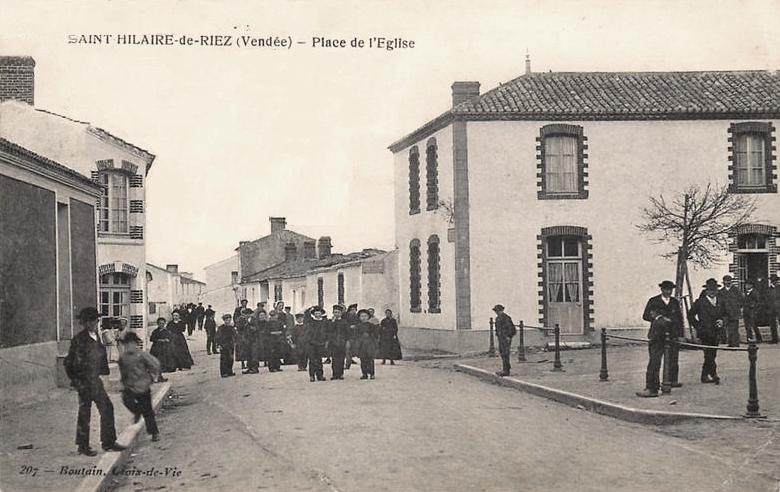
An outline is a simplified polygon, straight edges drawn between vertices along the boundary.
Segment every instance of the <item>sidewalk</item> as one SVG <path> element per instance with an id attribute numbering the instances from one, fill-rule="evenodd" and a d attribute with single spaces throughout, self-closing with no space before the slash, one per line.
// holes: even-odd
<path id="1" fill-rule="evenodd" d="M 699 383 L 699 378 L 703 356 L 701 351 L 685 350 L 680 352 L 680 382 L 685 385 L 681 388 L 674 388 L 671 394 L 653 398 L 638 398 L 634 393 L 643 389 L 648 358 L 646 346 L 608 346 L 608 357 L 609 382 L 600 382 L 601 348 L 562 351 L 561 356 L 564 372 L 551 372 L 554 352 L 541 352 L 527 355 L 528 363 L 517 362 L 517 354 L 513 347 L 511 376 L 522 381 L 642 410 L 693 413 L 729 416 L 740 416 L 745 413 L 748 394 L 748 360 L 746 352 L 719 351 L 717 358 L 718 373 L 722 380 L 720 385 Z M 757 371 L 758 396 L 761 413 L 769 418 L 780 419 L 780 345 L 759 344 Z M 436 365 L 462 364 L 492 371 L 500 370 L 501 362 L 499 357 L 482 356 L 437 362 Z"/>
<path id="2" fill-rule="evenodd" d="M 101 448 L 100 438 L 99 413 L 93 404 L 92 411 L 90 440 L 92 447 L 99 452 L 95 458 L 77 454 L 75 435 L 78 406 L 78 396 L 74 390 L 56 389 L 47 400 L 4 409 L 0 419 L 0 489 L 5 492 L 27 490 L 75 490 L 85 477 L 84 471 L 96 470 L 101 459 L 110 454 L 118 457 L 120 453 L 105 453 Z M 123 432 L 132 424 L 132 414 L 123 406 L 118 381 L 118 369 L 112 364 L 111 374 L 104 383 L 114 406 L 115 424 L 119 443 L 127 445 L 122 439 Z M 163 383 L 152 386 L 153 395 L 163 390 Z"/>

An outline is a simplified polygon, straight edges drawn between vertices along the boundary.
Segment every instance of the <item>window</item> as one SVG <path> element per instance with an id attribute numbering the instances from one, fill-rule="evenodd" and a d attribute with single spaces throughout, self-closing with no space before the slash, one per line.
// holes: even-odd
<path id="1" fill-rule="evenodd" d="M 99 288 L 100 300 L 100 311 L 102 316 L 106 316 L 122 318 L 127 318 L 129 314 L 130 280 L 129 275 L 122 273 L 110 273 L 100 276 L 100 284 Z"/>
<path id="2" fill-rule="evenodd" d="M 440 258 L 439 239 L 437 235 L 432 235 L 428 241 L 428 311 L 431 313 L 440 313 Z"/>
<path id="3" fill-rule="evenodd" d="M 555 236 L 547 239 L 548 302 L 581 302 L 580 275 L 581 262 L 580 241 L 578 237 L 565 237 Z"/>
<path id="4" fill-rule="evenodd" d="M 772 133 L 774 129 L 771 123 L 752 122 L 733 123 L 729 129 L 731 136 L 729 140 L 731 143 L 729 160 L 733 162 L 729 168 L 730 192 L 747 193 L 778 192 L 775 182 L 776 167 L 773 162 L 774 158 L 772 154 Z"/>
<path id="5" fill-rule="evenodd" d="M 421 312 L 421 253 L 419 240 L 415 239 L 410 242 L 410 308 L 411 312 Z"/>
<path id="6" fill-rule="evenodd" d="M 324 281 L 322 277 L 317 278 L 318 298 L 318 306 L 323 307 L 324 305 Z"/>
<path id="7" fill-rule="evenodd" d="M 129 207 L 128 196 L 128 176 L 120 172 L 114 172 L 104 171 L 99 174 L 99 182 L 103 187 L 103 192 L 99 201 L 99 232 L 125 234 L 129 232 L 128 223 L 128 211 Z"/>
<path id="8" fill-rule="evenodd" d="M 337 293 L 338 301 L 337 299 L 338 304 L 345 304 L 345 295 L 344 276 L 343 272 L 337 275 Z"/>
<path id="9" fill-rule="evenodd" d="M 545 125 L 540 131 L 539 144 L 537 148 L 539 152 L 538 175 L 538 199 L 582 199 L 588 197 L 587 184 L 587 176 L 585 158 L 587 157 L 584 151 L 587 147 L 584 142 L 583 130 L 580 126 L 564 124 Z"/>
<path id="10" fill-rule="evenodd" d="M 766 236 L 762 234 L 741 234 L 738 238 L 738 250 L 754 250 L 767 251 L 767 245 Z"/>
<path id="11" fill-rule="evenodd" d="M 282 300 L 282 284 L 277 282 L 274 286 L 274 301 L 277 302 Z"/>
<path id="12" fill-rule="evenodd" d="M 427 190 L 427 210 L 436 210 L 438 207 L 438 166 L 437 143 L 435 138 L 430 138 L 427 143 L 426 150 L 426 168 Z"/>
<path id="13" fill-rule="evenodd" d="M 420 213 L 420 170 L 419 153 L 418 148 L 415 146 L 410 149 L 409 156 L 409 215 Z"/>
<path id="14" fill-rule="evenodd" d="M 153 302 L 149 302 L 148 305 L 149 314 L 156 314 L 156 304 Z"/>

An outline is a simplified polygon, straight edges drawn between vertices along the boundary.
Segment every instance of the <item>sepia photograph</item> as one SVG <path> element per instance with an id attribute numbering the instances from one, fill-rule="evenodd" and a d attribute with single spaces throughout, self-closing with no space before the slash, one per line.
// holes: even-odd
<path id="1" fill-rule="evenodd" d="M 482 0 L 61 0 L 0 0 L 0 491 L 121 492 L 161 491 L 464 492 L 607 491 L 780 492 L 780 151 L 780 0 Z"/>

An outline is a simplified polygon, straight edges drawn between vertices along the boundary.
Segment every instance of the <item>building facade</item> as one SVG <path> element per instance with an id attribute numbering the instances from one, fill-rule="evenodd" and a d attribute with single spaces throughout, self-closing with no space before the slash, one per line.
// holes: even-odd
<path id="1" fill-rule="evenodd" d="M 146 267 L 146 288 L 148 300 L 148 325 L 156 325 L 156 318 L 163 317 L 170 320 L 173 308 L 183 304 L 204 302 L 205 283 L 193 279 L 191 273 L 185 272 L 179 272 L 178 265 L 174 264 L 169 264 L 164 268 L 148 263 Z"/>
<path id="2" fill-rule="evenodd" d="M 4 401 L 19 401 L 48 391 L 55 386 L 56 364 L 61 342 L 71 339 L 80 329 L 77 316 L 82 307 L 97 305 L 95 203 L 101 192 L 100 187 L 84 176 L 5 139 L 0 137 L 0 394 Z"/>
<path id="3" fill-rule="evenodd" d="M 777 192 L 776 130 L 780 116 L 780 73 L 759 71 L 751 72 L 619 73 L 528 73 L 481 95 L 478 82 L 457 82 L 452 86 L 453 108 L 390 146 L 394 155 L 396 238 L 399 251 L 400 305 L 405 317 L 405 340 L 446 350 L 485 349 L 485 336 L 472 332 L 488 329 L 492 305 L 503 303 L 516 321 L 549 327 L 559 323 L 564 334 L 586 335 L 598 328 L 625 329 L 645 327 L 640 314 L 647 298 L 656 293 L 658 281 L 675 277 L 675 264 L 661 257 L 671 247 L 639 232 L 643 208 L 649 205 L 649 196 L 672 197 L 690 185 L 728 186 L 731 192 L 754 196 L 758 207 L 751 224 L 733 234 L 730 247 L 720 253 L 718 266 L 690 273 L 694 286 L 729 272 L 742 281 L 779 271 L 777 240 L 780 226 L 780 196 Z"/>

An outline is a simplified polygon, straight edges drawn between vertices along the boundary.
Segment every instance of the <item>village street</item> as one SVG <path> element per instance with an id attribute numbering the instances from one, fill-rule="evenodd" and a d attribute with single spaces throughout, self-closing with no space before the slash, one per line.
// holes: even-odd
<path id="1" fill-rule="evenodd" d="M 242 375 L 226 379 L 218 378 L 218 356 L 207 356 L 201 346 L 202 332 L 196 332 L 192 346 L 197 365 L 190 371 L 172 374 L 173 394 L 159 411 L 162 440 L 156 444 L 142 436 L 125 470 L 176 467 L 182 474 L 175 479 L 127 478 L 113 486 L 119 490 L 197 489 L 346 490 L 603 490 L 608 485 L 611 490 L 777 490 L 778 482 L 746 456 L 726 458 L 711 452 L 710 441 L 675 437 L 655 432 L 655 428 L 631 424 L 577 410 L 506 388 L 493 386 L 445 368 L 447 363 L 402 362 L 396 366 L 377 366 L 377 380 L 361 381 L 354 366 L 344 381 L 312 383 L 292 365 L 279 374 Z"/>

